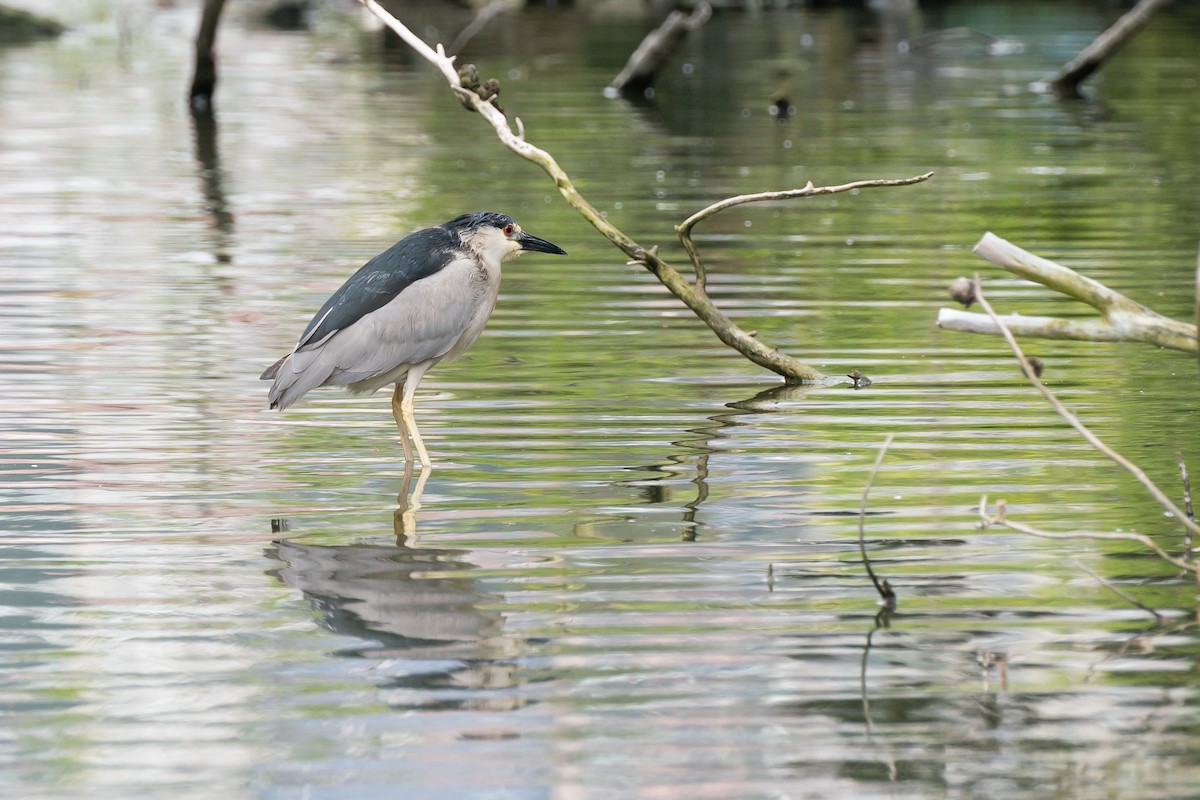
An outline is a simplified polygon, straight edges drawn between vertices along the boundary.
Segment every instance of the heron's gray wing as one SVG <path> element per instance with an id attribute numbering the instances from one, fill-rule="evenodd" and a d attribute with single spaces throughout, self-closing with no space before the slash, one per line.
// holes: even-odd
<path id="1" fill-rule="evenodd" d="M 333 332 L 351 327 L 362 317 L 388 304 L 414 282 L 437 273 L 452 261 L 459 243 L 457 237 L 445 228 L 437 227 L 414 232 L 370 260 L 357 271 L 327 300 L 309 323 L 299 340 L 297 347 L 322 340 Z"/>
<path id="2" fill-rule="evenodd" d="M 319 348 L 335 361 L 341 384 L 389 373 L 400 367 L 444 358 L 463 338 L 468 345 L 479 333 L 495 305 L 495 291 L 490 291 L 486 277 L 472 260 L 460 259 L 451 262 L 436 274 L 414 282 L 388 304 L 364 316 L 353 326 L 339 331 Z"/>
<path id="3" fill-rule="evenodd" d="M 279 368 L 270 395 L 272 407 L 285 408 L 311 389 L 323 385 L 348 385 L 380 378 L 381 384 L 397 380 L 395 373 L 415 364 L 440 360 L 449 354 L 461 352 L 481 331 L 494 306 L 496 291 L 472 260 L 454 260 L 435 274 L 412 282 L 389 303 L 364 315 L 347 328 L 333 331 L 324 338 L 298 347 Z M 371 391 L 379 387 L 368 385 L 360 388 Z"/>

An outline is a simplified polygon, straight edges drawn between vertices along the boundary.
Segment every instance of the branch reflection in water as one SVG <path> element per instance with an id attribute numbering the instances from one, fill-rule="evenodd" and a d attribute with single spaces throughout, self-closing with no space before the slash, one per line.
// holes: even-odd
<path id="1" fill-rule="evenodd" d="M 695 497 L 681 505 L 681 540 L 696 541 L 704 525 L 697 518 L 697 512 L 709 496 L 709 458 L 720 449 L 714 446 L 715 441 L 733 439 L 732 430 L 740 425 L 738 418 L 768 410 L 777 402 L 804 399 L 810 392 L 830 389 L 814 385 L 778 385 L 758 392 L 744 400 L 727 403 L 722 411 L 707 417 L 707 424 L 689 429 L 696 436 L 673 441 L 672 445 L 683 451 L 669 456 L 667 462 L 632 468 L 639 471 L 644 469 L 657 474 L 654 478 L 628 481 L 623 485 L 644 489 L 647 503 L 652 505 L 672 503 L 669 484 L 673 477 L 687 470 L 695 471 L 691 481 L 696 487 Z"/>

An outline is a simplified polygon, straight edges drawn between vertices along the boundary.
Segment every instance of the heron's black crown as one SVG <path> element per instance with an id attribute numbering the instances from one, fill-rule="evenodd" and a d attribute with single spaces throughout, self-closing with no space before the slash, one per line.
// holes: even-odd
<path id="1" fill-rule="evenodd" d="M 448 230 L 458 232 L 465 232 L 477 230 L 484 227 L 493 227 L 502 229 L 508 225 L 515 225 L 515 221 L 507 215 L 497 212 L 479 211 L 464 214 L 446 223 L 442 227 Z"/>

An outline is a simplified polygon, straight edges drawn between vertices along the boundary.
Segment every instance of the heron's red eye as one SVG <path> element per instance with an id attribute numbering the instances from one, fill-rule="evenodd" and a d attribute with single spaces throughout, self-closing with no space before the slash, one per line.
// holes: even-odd
<path id="1" fill-rule="evenodd" d="M 503 227 L 503 232 L 505 236 L 510 237 L 514 234 L 515 230 L 514 226 L 512 224 L 508 224 Z"/>

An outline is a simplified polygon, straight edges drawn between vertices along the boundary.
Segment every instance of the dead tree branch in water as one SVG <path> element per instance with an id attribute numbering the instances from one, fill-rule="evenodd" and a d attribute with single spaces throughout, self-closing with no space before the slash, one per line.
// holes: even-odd
<path id="1" fill-rule="evenodd" d="M 1155 12 L 1170 4 L 1173 0 L 1141 0 L 1133 8 L 1119 18 L 1117 22 L 1101 34 L 1087 47 L 1050 79 L 1049 84 L 1058 94 L 1067 97 L 1080 97 L 1078 85 L 1097 70 L 1146 24 Z"/>
<path id="2" fill-rule="evenodd" d="M 195 59 L 193 79 L 189 93 L 189 106 L 194 114 L 211 114 L 213 106 L 213 97 L 217 80 L 217 73 L 214 52 L 217 30 L 225 0 L 205 0 L 202 11 L 201 23 L 195 40 Z"/>
<path id="3" fill-rule="evenodd" d="M 859 515 L 859 534 L 858 541 L 863 564 L 880 597 L 885 609 L 889 611 L 894 610 L 897 604 L 897 595 L 886 578 L 880 579 L 876 576 L 868 557 L 865 545 L 865 520 L 868 497 L 876 475 L 894 437 L 893 433 L 888 435 L 880 448 L 876 460 L 868 477 L 862 494 Z"/>
<path id="4" fill-rule="evenodd" d="M 973 248 L 976 254 L 1020 277 L 1039 283 L 1095 308 L 1101 315 L 1099 319 L 1070 319 L 1050 317 L 1010 315 L 1003 318 L 1003 327 L 1018 336 L 1100 342 L 1120 342 L 1137 341 L 1186 352 L 1198 352 L 1196 326 L 1166 317 L 1099 283 L 1055 262 L 1039 257 L 989 232 Z M 944 329 L 968 333 L 999 334 L 1003 330 L 995 318 L 948 308 L 939 309 L 936 325 Z"/>
<path id="5" fill-rule="evenodd" d="M 706 275 L 702 260 L 690 234 L 696 224 L 726 209 L 746 203 L 788 199 L 846 192 L 862 188 L 910 185 L 928 180 L 934 173 L 928 172 L 921 175 L 902 179 L 863 180 L 841 185 L 816 187 L 810 180 L 804 188 L 788 190 L 765 192 L 731 197 L 713 204 L 693 214 L 674 228 L 693 265 L 695 276 L 694 287 L 698 293 L 706 293 Z"/>
<path id="6" fill-rule="evenodd" d="M 373 0 L 359 0 L 367 9 L 381 20 L 420 56 L 431 63 L 443 76 L 456 96 L 467 106 L 478 113 L 491 125 L 500 141 L 515 154 L 540 166 L 552 179 L 566 202 L 608 240 L 633 260 L 629 263 L 643 266 L 707 325 L 721 341 L 751 361 L 782 376 L 790 384 L 826 382 L 828 378 L 817 369 L 779 351 L 738 326 L 715 306 L 704 291 L 699 290 L 659 255 L 657 246 L 643 247 L 606 219 L 577 189 L 567 174 L 550 154 L 527 141 L 521 118 L 514 118 L 515 132 L 504 114 L 493 103 L 464 87 L 453 62 L 440 44 L 433 49 Z M 899 182 L 913 183 L 926 179 L 927 175 Z M 811 193 L 822 193 L 815 188 Z"/>
<path id="7" fill-rule="evenodd" d="M 1200 535 L 1200 527 L 1172 502 L 1166 494 L 1136 465 L 1106 445 L 1069 410 L 1047 386 L 1038 378 L 1012 333 L 992 308 L 983 293 L 978 275 L 976 274 L 974 286 L 975 298 L 999 330 L 1013 351 L 1026 377 L 1058 413 L 1097 450 L 1130 473 L 1151 495 L 1161 506 L 1193 534 Z"/>
<path id="8" fill-rule="evenodd" d="M 682 43 L 689 33 L 699 29 L 711 16 L 712 9 L 707 2 L 701 2 L 689 16 L 677 10 L 671 12 L 660 26 L 646 36 L 631 56 L 622 70 L 613 80 L 605 92 L 605 96 L 614 97 L 621 95 L 643 95 L 652 85 L 658 74 Z"/>
<path id="9" fill-rule="evenodd" d="M 1048 532 L 1007 518 L 1006 502 L 1002 499 L 995 502 L 996 514 L 989 516 L 987 512 L 987 495 L 982 495 L 979 503 L 980 529 L 986 529 L 992 526 L 1002 527 L 1039 538 L 1064 540 L 1075 539 L 1136 542 L 1144 546 L 1164 561 L 1185 572 L 1193 572 L 1193 567 L 1168 553 L 1147 536 L 1141 534 L 1118 532 L 1111 533 L 1101 532 Z"/>
<path id="10" fill-rule="evenodd" d="M 1013 351 L 1025 375 L 1057 412 L 1096 449 L 1131 473 L 1167 511 L 1184 526 L 1188 542 L 1192 534 L 1200 532 L 1200 527 L 1174 504 L 1145 474 L 1141 469 L 1107 446 L 1064 406 L 1054 393 L 1040 381 L 1014 337 L 1005 324 L 994 312 L 983 293 L 977 275 L 974 286 L 974 296 L 1000 331 Z M 986 508 L 988 499 L 984 494 L 979 503 L 980 528 L 997 525 L 1041 538 L 1058 539 L 1081 538 L 1085 539 L 1134 541 L 1146 547 L 1161 559 L 1186 572 L 1193 572 L 1200 582 L 1200 573 L 1185 559 L 1177 559 L 1169 554 L 1146 535 L 1129 533 L 1050 533 L 1007 519 L 1005 500 L 997 500 L 995 516 L 988 516 Z"/>

